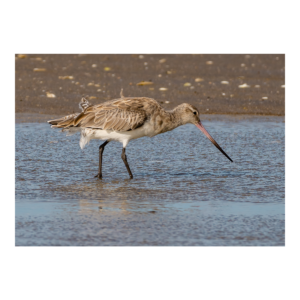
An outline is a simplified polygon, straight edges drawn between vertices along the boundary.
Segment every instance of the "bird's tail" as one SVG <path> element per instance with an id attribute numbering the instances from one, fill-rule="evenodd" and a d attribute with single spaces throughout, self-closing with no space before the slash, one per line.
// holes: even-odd
<path id="1" fill-rule="evenodd" d="M 48 123 L 52 125 L 51 128 L 66 128 L 74 126 L 75 124 L 74 122 L 76 118 L 80 113 L 76 113 L 74 114 L 68 115 L 61 118 L 56 119 L 47 121 Z"/>
<path id="2" fill-rule="evenodd" d="M 83 114 L 88 107 L 92 106 L 92 105 L 87 99 L 83 97 L 80 102 L 79 104 L 79 108 L 81 108 L 82 112 L 80 113 L 76 113 L 57 119 L 47 121 L 53 126 L 50 127 L 55 128 L 67 128 L 71 127 L 76 126 L 78 122 L 77 118 L 78 116 Z"/>

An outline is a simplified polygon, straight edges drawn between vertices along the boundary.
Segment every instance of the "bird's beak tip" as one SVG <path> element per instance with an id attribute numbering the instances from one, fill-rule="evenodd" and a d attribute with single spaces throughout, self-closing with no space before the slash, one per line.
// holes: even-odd
<path id="1" fill-rule="evenodd" d="M 210 141 L 214 144 L 216 148 L 218 148 L 221 152 L 223 154 L 232 162 L 233 162 L 232 160 L 224 151 L 218 144 L 211 136 L 204 127 L 201 122 L 200 120 L 200 122 L 195 124 L 197 128 L 199 128 Z"/>

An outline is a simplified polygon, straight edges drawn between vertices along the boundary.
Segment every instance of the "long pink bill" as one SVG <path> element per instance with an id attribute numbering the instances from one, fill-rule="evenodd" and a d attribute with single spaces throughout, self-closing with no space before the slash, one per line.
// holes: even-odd
<path id="1" fill-rule="evenodd" d="M 232 160 L 223 150 L 218 144 L 211 136 L 204 127 L 201 122 L 201 121 L 197 124 L 195 124 L 204 134 L 216 147 L 217 148 L 232 162 L 233 162 Z"/>

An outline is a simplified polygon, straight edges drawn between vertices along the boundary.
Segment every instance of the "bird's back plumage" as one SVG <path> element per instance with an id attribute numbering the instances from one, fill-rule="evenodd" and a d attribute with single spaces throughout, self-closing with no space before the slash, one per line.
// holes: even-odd
<path id="1" fill-rule="evenodd" d="M 68 129 L 73 127 L 120 131 L 120 132 L 133 130 L 140 127 L 149 119 L 152 110 L 163 107 L 161 107 L 156 100 L 144 97 L 126 97 L 112 100 L 96 105 L 92 105 L 83 97 L 79 105 L 82 109 L 82 113 L 73 114 L 57 119 L 48 121 L 52 126 L 54 128 L 61 128 Z"/>

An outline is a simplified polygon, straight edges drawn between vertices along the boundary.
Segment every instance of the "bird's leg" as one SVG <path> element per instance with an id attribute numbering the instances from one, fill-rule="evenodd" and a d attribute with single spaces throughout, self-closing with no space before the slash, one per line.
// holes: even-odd
<path id="1" fill-rule="evenodd" d="M 123 148 L 121 157 L 126 167 L 128 172 L 131 179 L 133 178 L 133 176 L 130 169 L 129 165 L 127 161 L 127 158 L 125 152 L 125 148 Z"/>
<path id="2" fill-rule="evenodd" d="M 102 156 L 104 149 L 104 148 L 109 142 L 110 141 L 105 141 L 104 143 L 99 146 L 99 169 L 98 174 L 94 177 L 99 177 L 97 178 L 102 179 Z"/>

